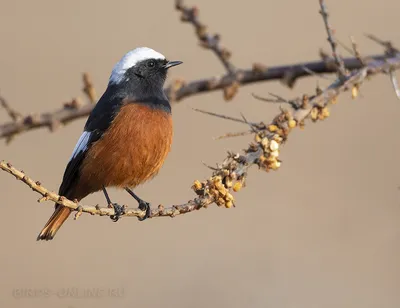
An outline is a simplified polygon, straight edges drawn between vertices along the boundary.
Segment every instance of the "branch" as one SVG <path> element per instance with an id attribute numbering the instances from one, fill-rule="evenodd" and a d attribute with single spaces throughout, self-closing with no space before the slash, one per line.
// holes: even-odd
<path id="1" fill-rule="evenodd" d="M 59 127 L 68 123 L 88 116 L 94 107 L 92 103 L 81 104 L 77 98 L 57 110 L 38 114 L 32 114 L 22 117 L 17 121 L 0 124 L 0 138 L 8 138 L 33 130 L 41 128 L 48 128 L 52 131 Z M 292 88 L 295 82 L 298 78 L 310 76 L 310 74 L 303 69 L 305 67 L 317 74 L 333 73 L 337 71 L 325 61 L 317 61 L 299 64 L 271 67 L 261 72 L 256 73 L 251 69 L 240 70 L 241 74 L 238 80 L 242 86 L 263 81 L 281 80 L 289 76 L 288 82 Z M 167 95 L 172 102 L 177 102 L 183 99 L 196 95 L 223 89 L 232 84 L 232 77 L 228 74 L 220 77 L 213 77 L 187 82 L 177 81 L 165 89 Z M 348 58 L 343 60 L 348 70 L 360 69 L 362 66 L 361 62 L 356 58 Z M 377 55 L 368 57 L 379 64 L 387 58 L 385 55 Z M 392 61 L 400 61 L 400 52 L 391 57 Z"/>
<path id="2" fill-rule="evenodd" d="M 1 169 L 15 176 L 15 178 L 23 182 L 33 190 L 42 195 L 38 202 L 49 201 L 55 202 L 76 211 L 75 220 L 83 213 L 89 213 L 93 215 L 108 216 L 113 216 L 115 213 L 113 208 L 94 206 L 82 206 L 77 203 L 59 195 L 43 187 L 39 181 L 34 181 L 22 171 L 16 169 L 9 163 L 2 161 L 0 163 L 0 169 Z M 191 201 L 185 204 L 177 206 L 173 206 L 169 208 L 165 208 L 160 204 L 157 209 L 152 210 L 151 216 L 152 218 L 156 217 L 167 216 L 172 217 L 193 211 L 201 207 L 200 204 L 196 204 L 196 201 Z M 125 212 L 124 216 L 132 217 L 138 217 L 143 218 L 146 213 L 139 209 L 125 208 Z"/>
<path id="3" fill-rule="evenodd" d="M 252 126 L 256 140 L 241 154 L 229 153 L 222 163 L 215 168 L 210 178 L 201 182 L 196 179 L 192 188 L 198 196 L 184 204 L 166 207 L 159 205 L 157 209 L 153 209 L 150 218 L 166 216 L 172 217 L 194 211 L 215 203 L 219 206 L 224 206 L 228 208 L 234 206 L 234 198 L 231 192 L 238 192 L 245 183 L 247 176 L 247 171 L 251 166 L 256 165 L 261 169 L 267 171 L 279 169 L 281 162 L 279 158 L 279 150 L 292 130 L 297 127 L 304 128 L 305 120 L 311 120 L 315 122 L 326 119 L 330 114 L 329 106 L 336 103 L 338 95 L 350 89 L 358 89 L 367 76 L 385 72 L 400 68 L 400 54 L 395 58 L 390 58 L 383 61 L 373 61 L 363 68 L 352 72 L 342 80 L 337 80 L 316 95 L 305 96 L 291 101 L 293 107 L 289 110 L 283 109 L 272 121 L 269 125 L 256 125 Z M 3 161 L 0 165 L 1 169 L 13 175 L 35 191 L 42 195 L 41 201 L 49 200 L 66 206 L 77 212 L 76 219 L 83 211 L 94 215 L 109 216 L 114 215 L 114 210 L 110 208 L 104 208 L 96 206 L 82 206 L 43 187 L 40 182 L 36 182 L 20 171 L 11 166 L 11 164 Z M 143 217 L 145 213 L 139 209 L 127 208 L 125 216 Z"/>
<path id="4" fill-rule="evenodd" d="M 234 75 L 236 71 L 235 66 L 230 62 L 231 52 L 227 49 L 220 46 L 220 38 L 221 38 L 219 34 L 211 35 L 207 32 L 207 27 L 202 23 L 200 21 L 198 17 L 199 13 L 199 9 L 196 7 L 189 8 L 184 5 L 182 0 L 176 0 L 175 3 L 176 9 L 182 13 L 181 17 L 181 21 L 191 23 L 195 29 L 196 34 L 201 46 L 207 49 L 211 49 L 216 55 L 230 75 Z"/>
<path id="5" fill-rule="evenodd" d="M 325 119 L 330 116 L 330 106 L 337 103 L 337 99 L 339 95 L 351 89 L 353 99 L 357 97 L 358 90 L 366 78 L 381 73 L 388 74 L 400 68 L 400 53 L 389 44 L 391 50 L 386 50 L 386 56 L 378 56 L 362 65 L 360 60 L 354 59 L 361 67 L 343 75 L 339 74 L 339 78 L 324 89 L 317 88 L 316 94 L 308 95 L 288 100 L 276 95 L 269 99 L 265 99 L 259 96 L 254 97 L 270 102 L 283 102 L 288 103 L 289 109 L 281 108 L 281 112 L 267 125 L 250 123 L 243 117 L 243 121 L 250 126 L 255 140 L 242 154 L 236 153 L 229 153 L 223 161 L 214 168 L 210 177 L 202 182 L 195 180 L 192 188 L 197 196 L 186 203 L 167 207 L 160 205 L 151 212 L 150 218 L 166 216 L 173 217 L 206 207 L 213 203 L 228 208 L 234 206 L 234 198 L 232 193 L 239 191 L 246 183 L 249 167 L 255 166 L 264 171 L 278 170 L 282 164 L 279 158 L 281 147 L 287 140 L 290 133 L 297 127 L 304 129 L 306 120 L 317 122 Z M 104 208 L 97 206 L 82 206 L 77 203 L 46 189 L 40 182 L 36 182 L 20 171 L 11 166 L 11 164 L 3 161 L 0 165 L 1 169 L 11 174 L 37 192 L 42 196 L 39 201 L 49 200 L 68 207 L 77 212 L 76 219 L 80 216 L 82 212 L 104 216 L 111 216 L 115 214 L 112 208 Z M 124 216 L 133 217 L 142 217 L 146 214 L 138 208 L 126 208 Z M 68 119 L 60 117 L 61 112 L 69 112 L 76 109 L 64 109 L 57 114 L 59 122 Z M 238 119 L 212 113 L 208 113 L 214 116 L 223 117 L 224 119 L 237 121 Z M 91 104 L 75 110 L 78 112 L 84 108 L 90 109 L 93 105 Z M 299 68 L 299 72 L 304 73 L 303 64 Z M 49 114 L 46 121 L 53 119 Z M 397 80 L 392 75 L 393 83 Z M 320 6 L 325 6 L 322 0 Z M 394 88 L 398 89 L 397 82 Z M 333 51 L 335 46 L 331 44 Z M 323 13 L 324 22 L 326 17 Z"/>
<path id="6" fill-rule="evenodd" d="M 230 52 L 219 45 L 220 37 L 208 34 L 205 27 L 199 20 L 199 11 L 196 7 L 190 9 L 184 6 L 182 1 L 177 1 L 176 8 L 182 12 L 183 21 L 192 23 L 195 28 L 197 36 L 204 47 L 209 47 L 218 57 L 228 71 L 226 75 L 205 78 L 193 81 L 175 80 L 165 90 L 171 102 L 178 102 L 191 96 L 219 90 L 223 90 L 225 100 L 231 100 L 240 86 L 266 81 L 280 80 L 290 88 L 294 87 L 296 80 L 302 77 L 306 77 L 318 74 L 333 73 L 337 72 L 334 59 L 324 55 L 322 61 L 317 61 L 288 65 L 268 67 L 258 63 L 254 63 L 252 68 L 242 69 L 234 69 L 233 65 L 229 62 Z M 78 98 L 65 104 L 58 110 L 38 114 L 20 115 L 11 122 L 0 124 L 0 138 L 6 138 L 7 143 L 17 135 L 36 129 L 46 127 L 53 131 L 68 123 L 81 118 L 87 117 L 93 109 L 96 98 L 95 90 L 88 74 L 84 74 L 83 78 L 84 84 L 84 91 L 90 101 L 83 105 Z M 372 35 L 368 36 L 391 50 L 382 55 L 369 56 L 370 61 L 374 61 L 379 63 L 387 58 L 398 59 L 400 54 L 390 43 L 382 41 Z M 348 70 L 361 69 L 365 64 L 356 57 L 352 57 L 341 60 Z M 6 109 L 9 114 L 12 109 Z"/>

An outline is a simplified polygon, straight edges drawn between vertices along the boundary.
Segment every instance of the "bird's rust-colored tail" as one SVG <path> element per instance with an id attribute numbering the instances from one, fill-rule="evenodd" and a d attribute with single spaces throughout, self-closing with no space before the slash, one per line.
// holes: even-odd
<path id="1" fill-rule="evenodd" d="M 59 205 L 55 210 L 53 214 L 48 221 L 40 233 L 37 238 L 38 242 L 40 240 L 52 240 L 59 229 L 66 220 L 70 214 L 72 210 L 67 207 Z"/>

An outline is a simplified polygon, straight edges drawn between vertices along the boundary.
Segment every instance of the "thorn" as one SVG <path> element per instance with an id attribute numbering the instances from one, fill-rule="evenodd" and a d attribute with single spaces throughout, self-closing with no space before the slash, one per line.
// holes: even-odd
<path id="1" fill-rule="evenodd" d="M 62 126 L 62 123 L 58 120 L 52 120 L 49 126 L 50 131 L 53 132 L 55 131 Z"/>
<path id="2" fill-rule="evenodd" d="M 394 70 L 390 70 L 390 77 L 392 84 L 393 87 L 396 95 L 399 100 L 400 98 L 400 90 L 398 84 L 397 78 L 395 73 Z"/>
<path id="3" fill-rule="evenodd" d="M 42 203 L 42 202 L 50 200 L 50 198 L 46 192 L 45 195 L 42 197 L 38 199 L 38 203 Z"/>
<path id="4" fill-rule="evenodd" d="M 241 132 L 236 132 L 232 133 L 230 132 L 223 135 L 217 137 L 213 137 L 214 140 L 219 140 L 229 138 L 243 136 L 248 135 L 254 132 L 252 131 L 243 131 Z"/>
<path id="5" fill-rule="evenodd" d="M 350 55 L 355 56 L 356 56 L 354 51 L 355 50 L 351 48 L 344 44 L 343 42 L 336 38 L 336 40 L 341 47 L 347 51 Z"/>
<path id="6" fill-rule="evenodd" d="M 73 99 L 69 102 L 63 104 L 64 108 L 69 109 L 79 109 L 79 108 L 82 104 L 81 100 L 79 98 L 75 98 Z"/>
<path id="7" fill-rule="evenodd" d="M 359 49 L 354 37 L 352 36 L 350 36 L 350 41 L 351 39 L 352 46 L 354 53 L 357 58 L 361 63 L 364 67 L 366 64 L 366 63 L 362 56 L 361 57 L 361 52 L 360 54 Z"/>
<path id="8" fill-rule="evenodd" d="M 23 117 L 22 116 L 19 112 L 18 112 L 10 107 L 8 103 L 5 99 L 4 97 L 0 96 L 0 104 L 6 111 L 13 121 L 16 122 Z"/>
<path id="9" fill-rule="evenodd" d="M 297 77 L 294 70 L 288 70 L 284 72 L 283 77 L 281 80 L 282 83 L 291 89 L 294 87 Z"/>
<path id="10" fill-rule="evenodd" d="M 5 141 L 6 143 L 6 145 L 8 145 L 14 140 L 15 136 L 15 134 L 12 135 L 8 136 L 7 136 Z"/>
<path id="11" fill-rule="evenodd" d="M 83 210 L 82 206 L 78 206 L 77 211 L 75 215 L 74 220 L 80 219 L 79 218 L 82 214 Z"/>
<path id="12" fill-rule="evenodd" d="M 228 86 L 223 89 L 224 95 L 224 97 L 225 101 L 229 101 L 232 100 L 237 93 L 239 89 L 240 85 L 237 81 L 235 81 L 230 85 Z"/>
<path id="13" fill-rule="evenodd" d="M 256 133 L 258 132 L 254 125 L 248 122 L 243 113 L 240 113 L 242 117 L 246 124 L 248 124 L 253 132 Z"/>
<path id="14" fill-rule="evenodd" d="M 224 115 L 211 112 L 195 108 L 192 108 L 194 111 L 209 115 L 232 121 L 241 123 L 245 124 L 249 124 L 248 123 L 240 119 Z M 257 125 L 254 123 L 250 123 L 255 126 Z"/>
<path id="15" fill-rule="evenodd" d="M 389 41 L 385 41 L 380 39 L 374 35 L 370 34 L 365 34 L 366 37 L 377 43 L 382 46 L 386 49 L 385 52 L 390 55 L 396 53 L 400 51 L 394 47 L 393 44 Z"/>
<path id="16" fill-rule="evenodd" d="M 284 103 L 289 104 L 292 108 L 296 110 L 299 109 L 295 100 L 288 100 L 278 95 L 277 95 L 270 92 L 268 94 L 276 99 L 265 98 L 257 95 L 253 93 L 252 94 L 253 97 L 258 100 L 270 103 Z"/>
<path id="17" fill-rule="evenodd" d="M 209 165 L 204 162 L 202 162 L 203 165 L 208 168 L 214 171 L 217 171 L 219 169 L 214 167 L 213 167 Z"/>

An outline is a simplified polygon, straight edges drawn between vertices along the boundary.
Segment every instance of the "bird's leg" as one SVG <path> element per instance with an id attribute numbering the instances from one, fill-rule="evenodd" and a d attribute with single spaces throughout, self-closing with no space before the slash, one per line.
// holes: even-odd
<path id="1" fill-rule="evenodd" d="M 117 222 L 119 219 L 121 215 L 125 214 L 125 212 L 124 207 L 116 203 L 112 203 L 107 191 L 106 190 L 106 189 L 103 185 L 103 192 L 107 201 L 108 206 L 113 208 L 115 213 L 115 215 L 111 215 L 110 218 L 115 222 Z"/>
<path id="2" fill-rule="evenodd" d="M 125 190 L 137 201 L 139 205 L 139 209 L 146 212 L 145 216 L 142 218 L 138 217 L 138 221 L 142 221 L 150 217 L 151 213 L 150 203 L 147 202 L 138 197 L 132 190 L 126 187 L 125 186 Z"/>

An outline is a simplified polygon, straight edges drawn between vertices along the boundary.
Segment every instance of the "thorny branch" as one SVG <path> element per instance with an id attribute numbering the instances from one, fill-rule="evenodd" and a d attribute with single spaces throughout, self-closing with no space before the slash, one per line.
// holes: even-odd
<path id="1" fill-rule="evenodd" d="M 232 193 L 240 190 L 245 184 L 248 168 L 254 165 L 265 171 L 278 170 L 281 164 L 279 157 L 281 145 L 286 142 L 291 131 L 296 127 L 303 128 L 307 119 L 316 122 L 327 118 L 330 114 L 329 107 L 337 102 L 338 95 L 351 89 L 352 98 L 357 98 L 359 88 L 367 77 L 381 73 L 390 74 L 395 70 L 400 68 L 400 53 L 389 42 L 384 42 L 385 49 L 385 55 L 373 57 L 364 62 L 357 59 L 344 59 L 344 65 L 352 71 L 338 74 L 339 78 L 322 91 L 319 87 L 314 95 L 306 95 L 289 101 L 274 94 L 272 99 L 255 96 L 257 98 L 267 101 L 287 103 L 288 109 L 281 108 L 281 112 L 271 121 L 269 125 L 250 123 L 245 119 L 242 120 L 249 124 L 255 138 L 254 142 L 241 154 L 229 153 L 225 160 L 215 168 L 211 168 L 213 171 L 211 177 L 201 182 L 196 180 L 192 186 L 197 197 L 183 204 L 166 207 L 160 205 L 157 209 L 153 209 L 150 217 L 168 216 L 172 217 L 204 208 L 213 203 L 229 208 L 235 205 Z M 56 194 L 43 187 L 40 183 L 33 180 L 20 171 L 11 166 L 11 164 L 3 161 L 0 165 L 1 169 L 13 175 L 43 196 L 39 201 L 51 200 L 77 211 L 76 218 L 83 212 L 100 215 L 114 216 L 114 209 L 95 206 L 83 206 Z M 333 72 L 332 67 L 315 62 L 310 64 L 287 67 L 286 69 L 276 68 L 273 76 L 271 69 L 259 72 L 265 77 L 257 80 L 267 80 L 279 75 L 278 70 L 282 74 L 286 71 L 295 72 L 295 77 L 304 76 L 304 66 L 317 73 L 327 72 L 328 68 Z M 175 91 L 176 96 L 181 98 L 196 93 L 213 90 L 197 85 L 207 81 L 196 81 L 177 89 L 170 87 L 168 92 Z M 138 209 L 132 208 L 126 208 L 126 216 L 144 217 L 145 213 Z M 71 116 L 66 116 L 70 110 L 58 111 L 56 118 L 60 121 L 72 120 Z M 81 113 L 90 112 L 92 105 L 86 105 L 80 109 L 71 109 Z M 218 86 L 213 85 L 220 88 L 229 82 L 220 80 Z M 324 20 L 325 25 L 328 25 L 327 14 L 321 14 Z M 254 80 L 253 71 L 248 76 L 247 81 Z M 326 26 L 328 36 L 334 41 L 328 26 Z M 47 114 L 46 121 L 52 121 L 51 114 Z M 322 11 L 326 10 L 324 2 L 321 0 Z M 336 45 L 331 43 L 331 47 L 334 54 Z M 67 113 L 61 116 L 62 111 Z M 334 66 L 339 70 L 339 66 Z"/>
<path id="2" fill-rule="evenodd" d="M 207 33 L 205 26 L 199 20 L 199 9 L 185 7 L 181 1 L 177 1 L 176 7 L 182 14 L 184 20 L 193 24 L 198 38 L 204 47 L 213 46 L 211 50 L 217 55 L 229 72 L 220 76 L 210 77 L 192 81 L 187 81 L 180 79 L 174 81 L 165 90 L 171 102 L 176 103 L 187 97 L 217 90 L 223 90 L 225 100 L 231 100 L 238 90 L 239 86 L 265 81 L 280 80 L 286 85 L 292 88 L 297 79 L 317 74 L 332 73 L 337 72 L 335 60 L 326 54 L 321 52 L 322 61 L 317 61 L 288 65 L 268 67 L 259 63 L 254 63 L 251 69 L 235 69 L 229 61 L 230 57 L 230 52 L 219 46 L 220 36 L 213 36 Z M 96 96 L 93 85 L 88 75 L 84 73 L 84 91 L 88 97 L 89 102 L 84 104 L 77 98 L 65 104 L 60 108 L 54 111 L 15 117 L 11 116 L 12 121 L 0 125 L 0 138 L 6 138 L 6 141 L 11 141 L 12 137 L 35 129 L 46 127 L 52 131 L 75 120 L 88 116 L 94 107 Z M 383 41 L 371 35 L 367 36 L 386 48 L 386 54 L 364 57 L 370 62 L 380 63 L 388 57 L 398 60 L 399 51 L 393 47 L 390 42 Z M 344 66 L 349 70 L 361 69 L 365 63 L 356 57 L 342 59 Z M 235 74 L 230 73 L 235 70 Z"/>
<path id="3" fill-rule="evenodd" d="M 220 46 L 220 34 L 210 35 L 207 31 L 207 27 L 198 20 L 199 11 L 197 7 L 189 8 L 184 5 L 182 0 L 176 0 L 176 9 L 182 13 L 181 17 L 181 21 L 186 22 L 190 22 L 194 26 L 196 34 L 200 42 L 200 45 L 205 48 L 210 49 L 214 52 L 225 68 L 229 74 L 234 74 L 236 70 L 234 66 L 230 61 L 231 53 L 228 49 Z"/>

